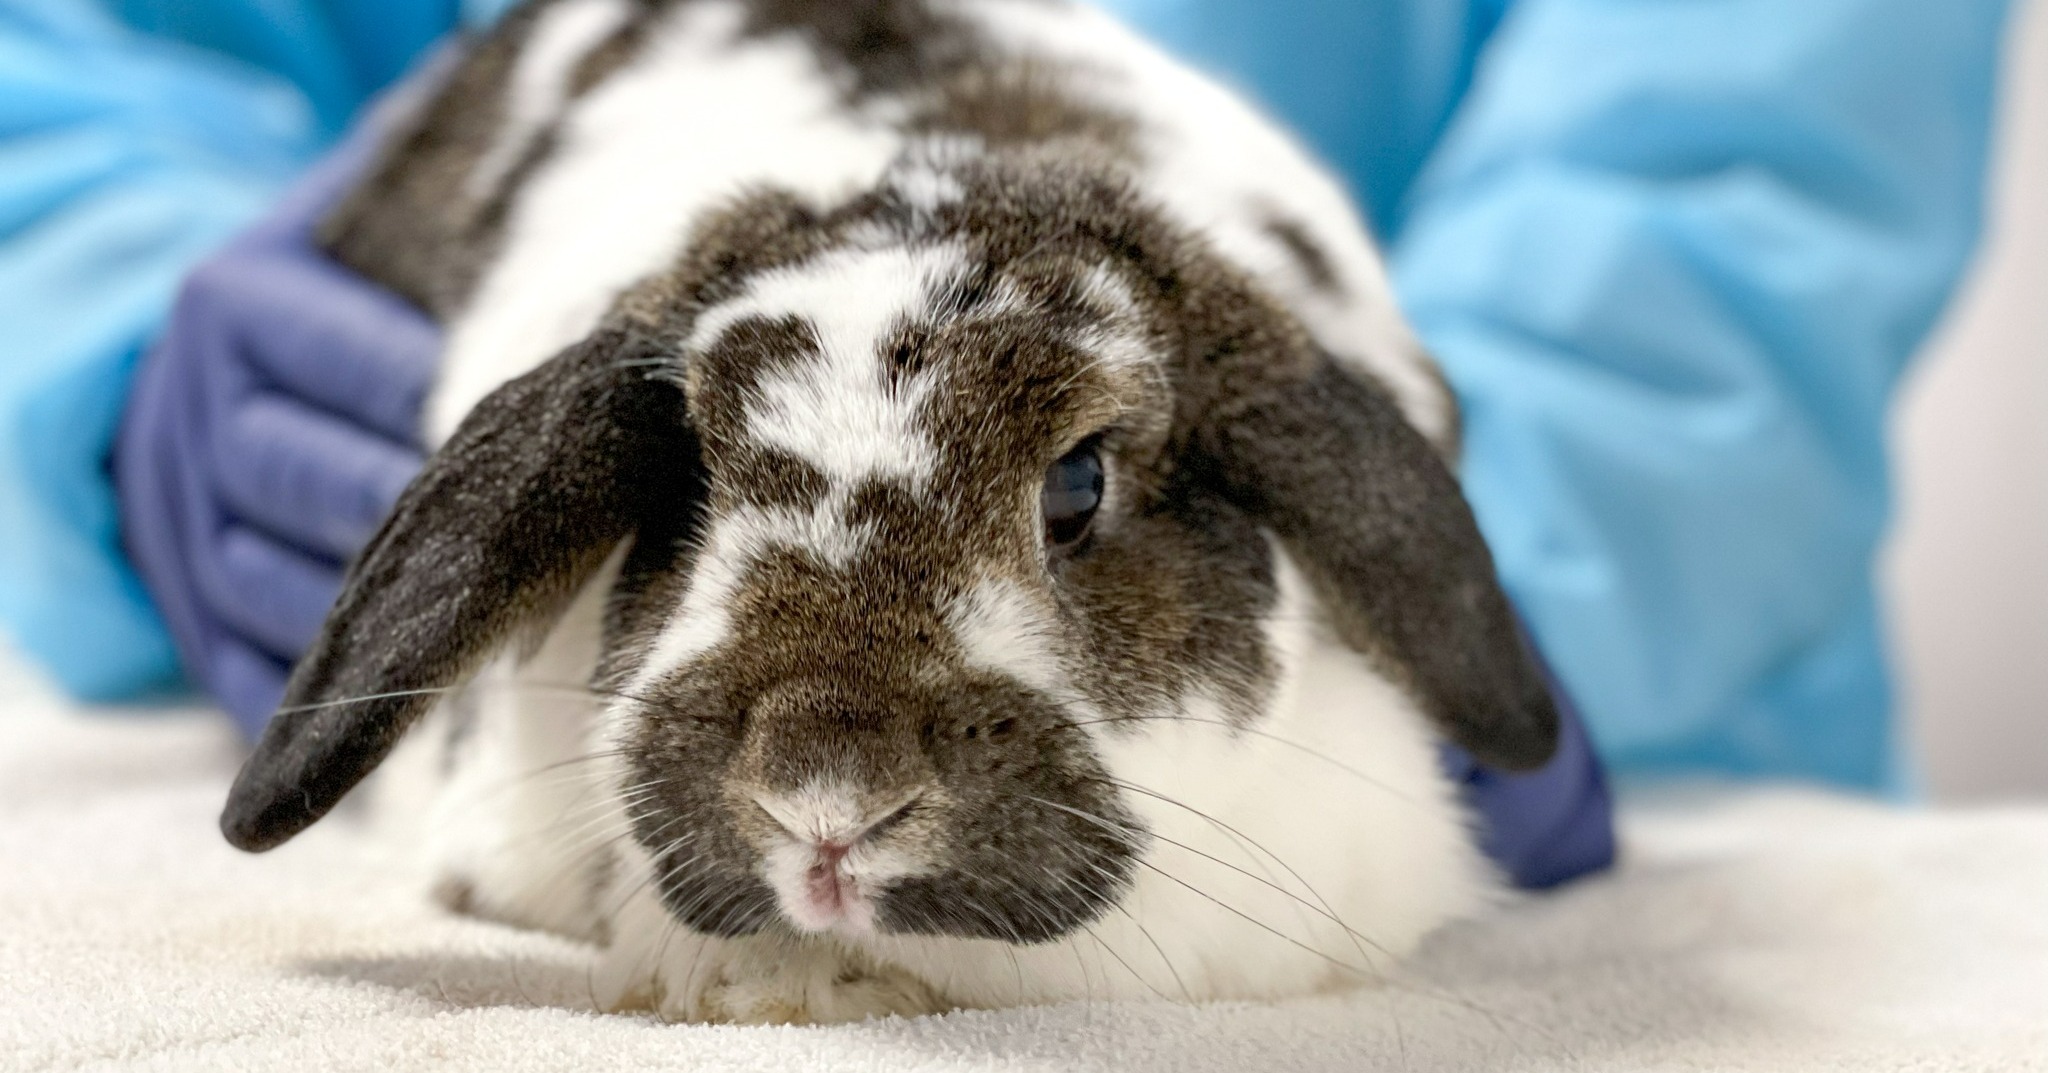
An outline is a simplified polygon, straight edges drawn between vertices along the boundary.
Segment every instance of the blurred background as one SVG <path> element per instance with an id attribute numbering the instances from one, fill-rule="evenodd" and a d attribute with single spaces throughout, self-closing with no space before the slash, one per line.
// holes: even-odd
<path id="1" fill-rule="evenodd" d="M 1915 739 L 1927 791 L 1939 801 L 2048 797 L 2048 0 L 2034 0 L 2018 12 L 2008 56 L 2003 113 L 1983 247 L 1969 281 L 1908 383 L 1893 419 L 1900 485 L 1898 517 L 1883 573 L 1904 717 Z"/>

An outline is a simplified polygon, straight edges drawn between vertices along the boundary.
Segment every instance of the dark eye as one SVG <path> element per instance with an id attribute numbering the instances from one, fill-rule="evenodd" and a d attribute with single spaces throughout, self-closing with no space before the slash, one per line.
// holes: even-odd
<path id="1" fill-rule="evenodd" d="M 1045 475 L 1041 501 L 1048 543 L 1064 550 L 1076 546 L 1086 535 L 1103 497 L 1105 482 L 1098 440 L 1091 438 L 1051 465 Z"/>

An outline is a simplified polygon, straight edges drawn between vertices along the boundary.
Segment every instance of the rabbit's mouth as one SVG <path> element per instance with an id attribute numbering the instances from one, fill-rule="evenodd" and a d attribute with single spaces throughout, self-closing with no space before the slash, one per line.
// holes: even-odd
<path id="1" fill-rule="evenodd" d="M 805 872 L 801 897 L 795 900 L 794 907 L 786 905 L 784 910 L 799 919 L 797 923 L 812 927 L 829 927 L 844 923 L 864 932 L 872 927 L 873 909 L 861 892 L 859 881 L 843 869 L 847 847 L 823 842 L 814 848 L 814 859 Z"/>
<path id="2" fill-rule="evenodd" d="M 880 798 L 857 794 L 840 784 L 812 784 L 793 794 L 758 794 L 754 801 L 777 828 L 763 854 L 762 876 L 776 896 L 779 907 L 790 923 L 804 932 L 836 932 L 853 938 L 877 933 L 877 899 L 890 883 L 925 869 L 925 855 L 919 853 L 918 812 L 931 809 L 919 791 Z"/>
<path id="3" fill-rule="evenodd" d="M 771 931 L 864 940 L 883 935 L 949 936 L 1029 943 L 1049 941 L 1094 921 L 1122 899 L 1148 843 L 1147 830 L 1119 797 L 1088 733 L 1064 706 L 979 672 L 890 691 L 876 682 L 802 680 L 747 694 L 736 664 L 707 660 L 664 681 L 664 692 L 635 703 L 628 736 L 627 811 L 637 842 L 651 853 L 658 891 L 675 919 L 699 932 L 729 937 Z"/>

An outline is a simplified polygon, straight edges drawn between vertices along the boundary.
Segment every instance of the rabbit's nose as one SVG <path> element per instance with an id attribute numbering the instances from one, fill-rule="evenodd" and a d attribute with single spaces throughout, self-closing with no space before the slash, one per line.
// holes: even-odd
<path id="1" fill-rule="evenodd" d="M 812 783 L 793 792 L 760 792 L 752 795 L 757 806 L 795 841 L 812 845 L 820 855 L 836 862 L 860 842 L 877 838 L 898 824 L 915 809 L 923 793 L 916 789 L 885 795 L 858 793 L 842 785 Z"/>

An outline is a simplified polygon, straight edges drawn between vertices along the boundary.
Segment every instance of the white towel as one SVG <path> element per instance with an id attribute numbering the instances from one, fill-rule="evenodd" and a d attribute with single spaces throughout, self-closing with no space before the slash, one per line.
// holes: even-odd
<path id="1" fill-rule="evenodd" d="M 1963 812 L 1900 811 L 1805 792 L 1748 792 L 1626 810 L 1625 863 L 1617 874 L 1522 903 L 1439 937 L 1393 986 L 1274 1005 L 1092 1004 L 819 1028 L 710 1028 L 588 1012 L 585 950 L 567 942 L 450 916 L 428 905 L 408 873 L 349 823 L 328 821 L 276 853 L 246 857 L 223 844 L 213 826 L 238 751 L 224 724 L 199 712 L 126 719 L 68 710 L 0 654 L 0 1070 L 366 1070 L 1010 1071 L 1569 1070 L 2048 1070 L 2048 808 Z"/>

